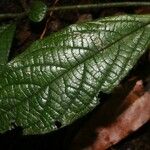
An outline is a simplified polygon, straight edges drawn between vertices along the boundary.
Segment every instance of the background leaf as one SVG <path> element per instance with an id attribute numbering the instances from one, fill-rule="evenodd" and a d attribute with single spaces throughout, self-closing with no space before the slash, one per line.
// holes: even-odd
<path id="1" fill-rule="evenodd" d="M 47 7 L 42 1 L 38 1 L 36 0 L 35 2 L 34 0 L 30 9 L 29 15 L 29 19 L 33 21 L 34 22 L 38 22 L 42 21 L 45 16 L 47 11 Z"/>
<path id="2" fill-rule="evenodd" d="M 147 15 L 143 16 L 130 16 L 110 17 L 95 21 L 71 26 L 47 38 L 40 41 L 37 41 L 33 44 L 21 55 L 17 57 L 7 65 L 7 67 L 0 77 L 0 133 L 12 128 L 11 123 L 14 123 L 18 126 L 23 126 L 25 134 L 31 134 L 44 133 L 58 129 L 54 122 L 59 121 L 64 126 L 71 123 L 76 119 L 82 116 L 93 109 L 99 102 L 97 96 L 100 91 L 107 93 L 111 91 L 129 71 L 137 61 L 140 56 L 144 53 L 150 42 L 149 26 L 150 20 L 150 16 Z"/>
<path id="3" fill-rule="evenodd" d="M 16 25 L 14 24 L 4 24 L 6 25 L 1 25 L 0 28 L 0 70 L 1 70 L 3 65 L 7 63 L 8 61 L 9 52 L 11 47 L 12 42 L 15 31 Z"/>

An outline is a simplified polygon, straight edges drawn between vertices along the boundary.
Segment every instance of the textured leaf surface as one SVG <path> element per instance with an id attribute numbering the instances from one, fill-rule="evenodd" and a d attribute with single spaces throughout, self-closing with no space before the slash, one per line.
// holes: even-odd
<path id="1" fill-rule="evenodd" d="M 0 77 L 0 133 L 12 128 L 11 127 L 12 122 L 19 126 L 23 126 L 25 134 L 30 134 L 45 133 L 57 129 L 55 121 L 61 122 L 62 126 L 69 124 L 76 119 L 82 116 L 94 108 L 99 102 L 96 97 L 100 91 L 107 93 L 111 91 L 128 72 L 131 69 L 138 59 L 144 52 L 150 42 L 150 16 L 122 16 L 118 17 L 114 17 L 106 18 L 92 22 L 85 23 L 77 25 L 73 25 L 47 38 L 40 41 L 37 41 L 28 48 L 26 52 L 16 58 L 7 65 L 7 67 Z"/>
<path id="2" fill-rule="evenodd" d="M 34 1 L 30 9 L 29 16 L 30 20 L 35 21 L 33 22 L 38 22 L 42 21 L 46 14 L 47 10 L 47 6 L 41 1 L 35 0 L 37 1 Z"/>
<path id="3" fill-rule="evenodd" d="M 1 25 L 0 28 L 0 69 L 1 69 L 3 65 L 7 63 L 8 59 L 9 52 L 12 42 L 12 41 L 14 34 L 16 26 L 15 24 L 4 24 L 6 25 Z"/>

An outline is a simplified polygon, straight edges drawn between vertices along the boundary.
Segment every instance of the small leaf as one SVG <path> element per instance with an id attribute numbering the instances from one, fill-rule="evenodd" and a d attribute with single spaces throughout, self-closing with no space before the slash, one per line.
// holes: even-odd
<path id="1" fill-rule="evenodd" d="M 37 0 L 33 2 L 31 7 L 30 10 L 29 15 L 29 19 L 33 21 L 34 22 L 38 22 L 42 21 L 45 16 L 47 11 L 47 6 L 41 1 L 37 1 Z"/>
<path id="2" fill-rule="evenodd" d="M 7 130 L 12 128 L 11 125 L 12 122 L 19 126 L 23 126 L 25 134 L 34 134 L 50 132 L 57 129 L 56 122 L 59 122 L 63 127 L 71 123 L 76 119 L 84 115 L 95 107 L 99 102 L 97 96 L 100 91 L 107 93 L 112 91 L 112 90 L 128 72 L 138 60 L 140 56 L 144 53 L 150 42 L 150 15 L 138 16 L 125 16 L 109 17 L 99 20 L 71 26 L 47 38 L 35 42 L 22 54 L 10 62 L 0 76 L 0 132 L 4 132 Z"/>
<path id="3" fill-rule="evenodd" d="M 16 26 L 15 24 L 7 24 L 5 25 L 1 25 L 0 28 L 0 61 L 1 65 L 3 62 L 3 64 L 7 63 L 8 59 L 9 52 L 12 42 L 12 41 L 14 34 Z"/>
<path id="4" fill-rule="evenodd" d="M 8 62 L 8 58 L 10 49 L 12 42 L 15 31 L 16 25 L 14 24 L 4 24 L 6 25 L 1 25 L 0 28 L 0 69 L 1 71 L 1 67 Z"/>

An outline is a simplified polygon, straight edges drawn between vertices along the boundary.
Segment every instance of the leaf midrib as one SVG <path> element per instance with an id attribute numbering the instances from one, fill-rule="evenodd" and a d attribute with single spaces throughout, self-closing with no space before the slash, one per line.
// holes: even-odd
<path id="1" fill-rule="evenodd" d="M 149 22 L 144 24 L 139 27 L 136 28 L 136 29 L 120 38 L 117 40 L 109 44 L 103 48 L 102 47 L 101 51 L 95 51 L 95 53 L 94 53 L 88 57 L 84 59 L 79 63 L 78 63 L 70 68 L 70 69 L 67 70 L 61 74 L 53 80 L 50 82 L 46 84 L 48 85 L 41 86 L 41 88 L 34 93 L 34 95 L 30 95 L 29 98 L 30 98 L 41 91 L 46 87 L 54 82 L 58 79 L 60 78 L 67 73 L 79 65 L 86 62 L 88 60 L 92 58 L 96 55 L 103 50 L 104 50 L 110 47 L 116 43 L 120 41 L 133 33 L 150 24 L 150 20 Z M 27 98 L 23 98 L 22 100 L 18 105 L 17 104 L 15 108 L 20 106 L 23 102 L 27 102 L 26 101 L 22 101 L 26 99 Z M 23 128 L 27 128 L 30 126 L 26 126 Z M 7 111 L 10 111 L 14 109 L 14 108 L 11 109 Z M 37 120 L 36 122 L 32 123 L 34 124 L 38 122 Z M 44 109 L 45 108 L 43 108 L 42 113 Z"/>
<path id="2" fill-rule="evenodd" d="M 57 80 L 59 78 L 60 78 L 71 70 L 75 68 L 79 65 L 86 62 L 88 60 L 92 58 L 100 52 L 102 52 L 102 50 L 104 50 L 110 47 L 114 44 L 120 41 L 133 33 L 148 25 L 149 23 L 150 25 L 150 22 L 149 22 L 145 24 L 129 33 L 125 35 L 121 38 L 115 41 L 110 44 L 109 44 L 103 48 L 102 47 L 101 51 L 95 51 L 95 53 L 94 53 L 88 57 L 84 59 L 79 63 L 78 63 L 70 68 L 70 69 L 65 70 L 67 71 L 62 72 L 62 74 L 61 74 L 50 82 L 47 83 L 47 85 L 41 86 L 41 87 L 37 92 L 37 93 L 41 91 L 42 89 L 50 84 L 51 84 Z M 28 96 L 30 97 L 34 96 L 32 95 Z M 34 94 L 36 94 L 35 92 Z"/>
<path id="3" fill-rule="evenodd" d="M 105 47 L 100 50 L 102 51 L 98 50 L 100 51 L 95 51 L 95 53 L 94 53 L 88 57 L 87 56 L 84 60 L 83 58 L 83 61 L 79 62 L 81 63 L 78 63 L 70 68 L 71 69 L 68 69 L 61 74 L 53 80 L 52 81 L 48 83 L 48 85 L 51 84 L 57 80 L 59 78 L 60 78 L 65 74 L 69 72 L 71 71 L 69 70 L 72 70 L 78 66 L 79 65 L 84 63 L 88 60 L 92 58 L 100 52 L 101 52 L 106 49 L 110 47 L 116 43 L 120 41 L 133 33 L 141 29 L 142 28 L 143 28 L 149 24 L 150 24 L 150 22 L 146 23 L 145 25 L 143 25 L 135 30 L 134 30 L 131 32 L 127 34 L 121 38 L 115 41 L 110 44 L 109 44 Z M 41 88 L 46 87 L 44 86 L 48 86 L 46 85 L 41 87 Z"/>

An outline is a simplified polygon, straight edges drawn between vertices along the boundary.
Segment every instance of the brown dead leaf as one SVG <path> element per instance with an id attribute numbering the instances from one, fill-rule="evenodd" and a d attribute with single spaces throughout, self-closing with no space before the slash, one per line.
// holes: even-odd
<path id="1" fill-rule="evenodd" d="M 103 106 L 94 113 L 84 127 L 82 128 L 73 141 L 71 149 L 74 150 L 104 150 L 117 143 L 128 135 L 132 132 L 135 131 L 144 124 L 150 119 L 150 92 L 145 92 L 144 94 L 143 84 L 141 80 L 136 82 L 136 84 L 133 89 L 125 99 L 124 101 L 120 102 L 119 103 L 112 98 L 111 99 L 108 103 Z"/>
<path id="2" fill-rule="evenodd" d="M 150 93 L 148 92 L 146 92 L 143 96 L 139 98 L 124 112 L 119 116 L 115 122 L 110 125 L 106 127 L 97 129 L 96 131 L 98 134 L 96 135 L 98 135 L 96 140 L 92 147 L 92 150 L 104 150 L 117 143 L 128 135 L 132 132 L 135 131 L 148 121 L 149 121 L 150 117 Z"/>

